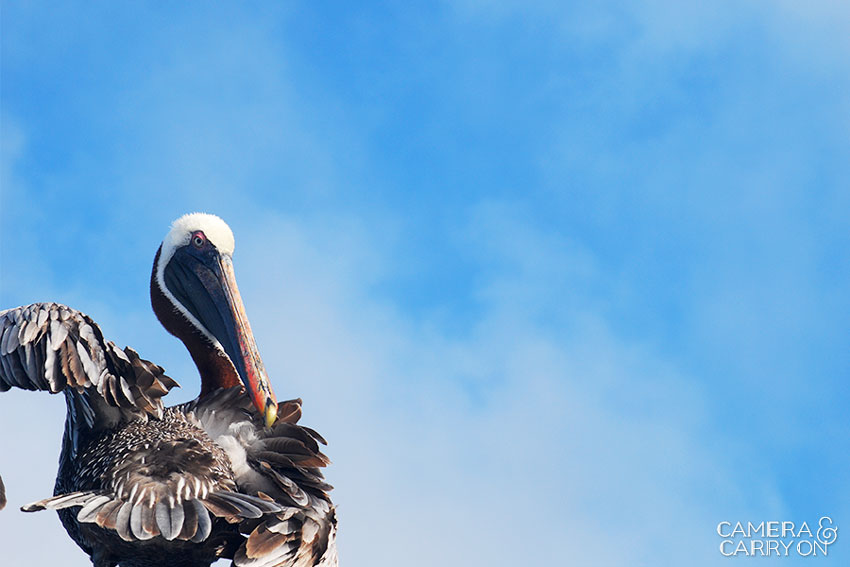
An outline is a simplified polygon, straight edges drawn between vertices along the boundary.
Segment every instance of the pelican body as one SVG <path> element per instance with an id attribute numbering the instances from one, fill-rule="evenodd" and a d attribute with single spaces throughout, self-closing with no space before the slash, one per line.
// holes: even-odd
<path id="1" fill-rule="evenodd" d="M 99 326 L 86 315 L 58 303 L 40 303 L 0 312 L 0 392 L 12 387 L 65 393 L 67 414 L 54 496 L 21 508 L 25 511 L 56 509 L 68 534 L 90 556 L 94 567 L 205 567 L 221 558 L 230 558 L 235 567 L 336 567 L 336 513 L 320 470 L 330 462 L 319 448 L 326 441 L 312 429 L 299 425 L 301 400 L 277 403 L 258 350 L 235 281 L 232 260 L 235 239 L 224 221 L 212 215 L 194 213 L 175 221 L 155 256 L 151 278 L 151 306 L 163 326 L 186 345 L 199 371 L 202 391 L 195 401 L 165 409 L 161 399 L 176 384 L 159 366 L 143 359 L 130 347 L 122 349 L 104 339 Z"/>

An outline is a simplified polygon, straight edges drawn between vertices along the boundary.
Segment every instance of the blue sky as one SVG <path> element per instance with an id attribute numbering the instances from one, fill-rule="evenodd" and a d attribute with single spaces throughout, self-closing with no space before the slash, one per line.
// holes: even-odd
<path id="1" fill-rule="evenodd" d="M 181 344 L 163 332 L 150 311 L 146 289 L 153 255 L 173 218 L 197 209 L 222 215 L 236 234 L 235 265 L 247 309 L 279 397 L 303 397 L 306 422 L 329 438 L 344 565 L 467 565 L 721 565 L 739 561 L 718 554 L 717 522 L 836 519 L 840 537 L 818 564 L 846 564 L 850 551 L 841 533 L 850 525 L 850 385 L 850 10 L 844 2 L 714 2 L 705 7 L 678 2 L 468 2 L 445 3 L 182 3 L 178 8 L 49 2 L 4 2 L 2 17 L 2 191 L 0 202 L 0 307 L 59 300 L 92 315 L 108 337 L 163 365 L 183 385 L 174 402 L 196 396 L 195 372 Z M 61 399 L 12 391 L 0 396 L 0 466 L 12 505 L 0 515 L 4 544 L 17 562 L 87 565 L 50 514 L 23 515 L 14 508 L 51 494 L 64 412 Z"/>

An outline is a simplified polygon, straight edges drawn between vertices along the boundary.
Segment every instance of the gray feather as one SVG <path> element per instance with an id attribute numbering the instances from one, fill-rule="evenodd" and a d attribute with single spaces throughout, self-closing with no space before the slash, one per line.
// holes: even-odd
<path id="1" fill-rule="evenodd" d="M 111 500 L 110 496 L 103 495 L 90 499 L 81 509 L 77 515 L 77 520 L 82 523 L 87 523 L 94 522 L 100 507 Z"/>
<path id="2" fill-rule="evenodd" d="M 88 501 L 97 496 L 97 493 L 89 491 L 83 491 L 59 495 L 23 506 L 21 510 L 25 512 L 33 512 L 48 509 L 58 510 L 74 506 L 80 506 L 85 505 Z"/>
<path id="3" fill-rule="evenodd" d="M 115 528 L 119 536 L 126 541 L 133 541 L 133 537 L 131 532 L 130 525 L 131 514 L 133 507 L 132 503 L 126 501 L 121 507 L 116 518 L 116 524 Z"/>
<path id="4" fill-rule="evenodd" d="M 206 540 L 210 533 L 212 526 L 211 520 L 208 512 L 201 502 L 197 500 L 190 500 L 194 507 L 197 515 L 198 527 L 196 534 L 189 540 L 196 543 Z"/>

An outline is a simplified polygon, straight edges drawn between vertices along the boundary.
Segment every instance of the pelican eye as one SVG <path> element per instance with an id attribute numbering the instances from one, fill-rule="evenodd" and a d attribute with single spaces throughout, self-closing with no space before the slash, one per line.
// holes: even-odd
<path id="1" fill-rule="evenodd" d="M 191 240 L 192 244 L 197 248 L 201 248 L 206 242 L 206 238 L 203 232 L 198 231 L 198 232 L 193 233 Z"/>

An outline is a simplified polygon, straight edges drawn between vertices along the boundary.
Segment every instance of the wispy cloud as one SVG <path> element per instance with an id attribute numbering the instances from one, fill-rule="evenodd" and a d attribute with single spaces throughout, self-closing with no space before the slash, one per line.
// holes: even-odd
<path id="1" fill-rule="evenodd" d="M 195 396 L 194 370 L 180 343 L 160 330 L 147 305 L 147 279 L 154 250 L 172 219 L 191 209 L 223 215 L 237 234 L 236 267 L 252 325 L 279 395 L 305 398 L 305 421 L 329 438 L 343 562 L 355 565 L 504 565 L 535 564 L 650 565 L 718 562 L 715 524 L 721 520 L 808 520 L 823 512 L 846 518 L 847 360 L 847 110 L 846 10 L 842 4 L 722 3 L 701 7 L 672 2 L 578 5 L 558 3 L 470 2 L 441 7 L 260 10 L 217 7 L 199 15 L 179 10 L 167 17 L 145 9 L 90 12 L 30 9 L 10 12 L 16 26 L 4 25 L 2 307 L 41 299 L 64 301 L 93 315 L 109 337 L 164 365 L 185 386 L 174 402 Z M 0 429 L 24 433 L 0 436 L 0 454 L 29 456 L 0 462 L 11 504 L 0 516 L 6 555 L 12 563 L 87 564 L 50 513 L 22 516 L 15 507 L 50 494 L 64 409 L 58 398 L 10 391 L 0 396 Z M 846 558 L 838 542 L 828 560 Z"/>

